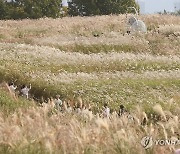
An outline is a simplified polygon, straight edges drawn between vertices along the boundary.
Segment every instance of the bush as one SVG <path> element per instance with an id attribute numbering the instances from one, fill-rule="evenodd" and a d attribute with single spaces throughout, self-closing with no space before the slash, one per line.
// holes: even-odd
<path id="1" fill-rule="evenodd" d="M 95 1 L 91 0 L 72 0 L 72 2 L 69 2 L 69 14 L 72 16 L 76 16 L 78 15 L 83 16 L 100 15 L 118 14 L 122 13 L 122 14 L 127 12 L 128 11 L 128 7 L 134 7 L 138 9 L 139 11 L 139 8 L 135 0 L 99 0 Z M 134 13 L 136 12 L 131 12 Z"/>
<path id="2" fill-rule="evenodd" d="M 45 17 L 49 17 L 56 18 L 61 16 L 60 11 L 61 0 L 37 0 L 39 1 L 33 0 L 18 0 L 9 2 L 5 2 L 1 0 L 0 1 L 0 19 L 21 19 L 28 18 L 35 19 Z"/>

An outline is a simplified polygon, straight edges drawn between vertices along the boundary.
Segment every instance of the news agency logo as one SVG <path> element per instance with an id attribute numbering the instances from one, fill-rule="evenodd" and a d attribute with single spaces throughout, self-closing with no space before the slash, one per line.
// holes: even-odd
<path id="1" fill-rule="evenodd" d="M 152 137 L 148 136 L 146 136 L 142 138 L 141 143 L 144 148 L 147 149 L 153 146 L 153 141 Z"/>
<path id="2" fill-rule="evenodd" d="M 142 138 L 141 143 L 144 148 L 147 149 L 153 146 L 154 145 L 164 146 L 169 145 L 180 145 L 180 140 L 176 139 L 159 139 L 153 140 L 152 136 L 146 136 Z"/>

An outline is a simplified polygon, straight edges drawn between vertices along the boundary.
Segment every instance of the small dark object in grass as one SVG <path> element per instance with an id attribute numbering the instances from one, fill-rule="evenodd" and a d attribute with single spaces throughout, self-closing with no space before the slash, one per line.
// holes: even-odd
<path id="1" fill-rule="evenodd" d="M 147 119 L 144 117 L 142 122 L 141 125 L 145 126 L 147 123 Z"/>
<path id="2" fill-rule="evenodd" d="M 128 29 L 127 34 L 130 35 L 131 31 L 130 32 Z"/>
<path id="3" fill-rule="evenodd" d="M 93 34 L 94 37 L 99 37 L 99 34 Z"/>

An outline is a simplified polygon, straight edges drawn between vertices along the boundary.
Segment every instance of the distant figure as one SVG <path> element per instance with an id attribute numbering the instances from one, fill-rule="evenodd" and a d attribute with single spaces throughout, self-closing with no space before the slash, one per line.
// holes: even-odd
<path id="1" fill-rule="evenodd" d="M 79 115 L 81 113 L 82 109 L 82 105 L 79 101 L 78 103 L 76 103 L 74 111 L 75 110 Z"/>
<path id="2" fill-rule="evenodd" d="M 15 86 L 13 82 L 9 84 L 9 89 L 10 87 L 11 92 L 15 93 L 16 88 L 17 90 L 17 86 Z"/>
<path id="3" fill-rule="evenodd" d="M 141 125 L 145 126 L 147 123 L 147 118 L 144 117 L 141 123 Z"/>
<path id="4" fill-rule="evenodd" d="M 6 82 L 2 82 L 1 84 L 0 82 L 0 89 L 5 91 L 9 93 L 12 98 L 17 101 L 17 99 L 14 92 L 11 90 L 9 85 L 11 84 L 8 85 Z"/>
<path id="5" fill-rule="evenodd" d="M 67 109 L 65 110 L 69 113 L 70 113 L 74 110 L 73 109 L 68 101 L 67 105 Z"/>
<path id="6" fill-rule="evenodd" d="M 28 100 L 29 96 L 29 92 L 31 88 L 31 83 L 28 88 L 27 85 L 23 85 L 21 91 L 20 91 L 23 97 L 26 97 Z"/>
<path id="7" fill-rule="evenodd" d="M 119 110 L 118 115 L 121 116 L 126 112 L 124 105 L 121 104 L 119 108 Z"/>
<path id="8" fill-rule="evenodd" d="M 54 101 L 55 105 L 56 108 L 60 111 L 61 111 L 63 103 L 61 99 L 60 100 L 60 95 L 56 95 L 56 97 Z"/>
<path id="9" fill-rule="evenodd" d="M 104 104 L 103 117 L 105 117 L 109 118 L 110 114 L 110 108 L 109 108 L 107 103 Z"/>

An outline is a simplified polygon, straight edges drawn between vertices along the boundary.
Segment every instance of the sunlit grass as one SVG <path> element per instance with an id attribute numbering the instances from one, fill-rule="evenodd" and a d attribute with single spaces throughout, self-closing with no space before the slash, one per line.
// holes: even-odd
<path id="1" fill-rule="evenodd" d="M 82 152 L 87 153 L 125 153 L 130 154 L 138 151 L 139 154 L 149 153 L 153 153 L 165 151 L 167 153 L 171 153 L 178 148 L 178 145 L 166 146 L 160 147 L 155 145 L 146 150 L 145 150 L 141 144 L 141 139 L 146 136 L 151 136 L 155 139 L 163 138 L 176 139 L 177 141 L 179 128 L 179 122 L 177 116 L 180 111 L 178 106 L 171 112 L 159 104 L 155 104 L 149 107 L 155 117 L 155 114 L 159 119 L 154 118 L 145 111 L 144 108 L 139 105 L 134 106 L 134 109 L 129 110 L 134 119 L 135 120 L 129 119 L 126 115 L 118 117 L 115 112 L 112 114 L 110 119 L 100 117 L 89 112 L 75 113 L 77 112 L 69 113 L 66 112 L 62 113 L 56 113 L 52 114 L 53 109 L 49 102 L 42 107 L 30 107 L 27 109 L 19 109 L 13 114 L 9 114 L 8 116 L 4 117 L 2 112 L 0 112 L 1 127 L 0 131 L 2 138 L 0 138 L 1 143 L 0 148 L 0 153 L 73 153 L 77 154 Z M 142 126 L 142 123 L 144 117 L 147 117 L 148 123 Z M 163 118 L 170 119 L 164 122 Z"/>

